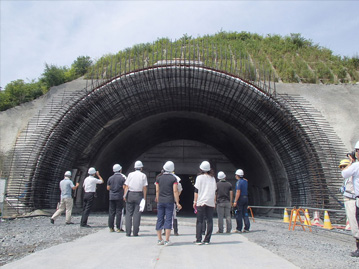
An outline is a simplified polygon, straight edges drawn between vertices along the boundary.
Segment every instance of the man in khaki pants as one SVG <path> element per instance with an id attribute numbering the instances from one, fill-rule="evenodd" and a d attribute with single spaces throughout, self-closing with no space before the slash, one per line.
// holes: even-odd
<path id="1" fill-rule="evenodd" d="M 54 224 L 56 218 L 62 214 L 62 212 L 66 210 L 66 224 L 72 224 L 71 219 L 73 204 L 72 191 L 77 189 L 79 185 L 79 183 L 76 184 L 76 187 L 73 183 L 70 178 L 71 178 L 71 172 L 66 170 L 65 174 L 65 178 L 60 182 L 61 198 L 60 204 L 57 210 L 53 215 L 50 220 L 51 223 Z"/>

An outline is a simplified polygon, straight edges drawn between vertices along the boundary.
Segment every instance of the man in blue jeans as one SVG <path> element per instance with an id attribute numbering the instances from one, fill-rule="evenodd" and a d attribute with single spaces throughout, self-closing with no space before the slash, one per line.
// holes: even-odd
<path id="1" fill-rule="evenodd" d="M 237 225 L 235 232 L 240 233 L 242 232 L 243 222 L 244 220 L 244 228 L 243 232 L 249 232 L 250 226 L 249 218 L 248 213 L 248 180 L 244 178 L 244 173 L 242 169 L 238 169 L 235 174 L 236 174 L 237 183 L 236 184 L 236 193 L 233 206 L 238 208 L 237 209 L 237 213 L 236 217 Z"/>
<path id="2" fill-rule="evenodd" d="M 163 167 L 163 172 L 157 177 L 156 182 L 156 191 L 157 213 L 157 220 L 156 227 L 158 238 L 157 245 L 164 245 L 168 246 L 171 244 L 169 240 L 171 232 L 172 226 L 172 222 L 174 207 L 174 203 L 175 201 L 178 210 L 182 209 L 179 203 L 179 199 L 178 184 L 177 178 L 173 175 L 174 169 L 174 163 L 171 161 L 167 161 Z M 163 227 L 165 230 L 165 234 L 166 238 L 163 242 L 162 235 L 162 231 Z"/>

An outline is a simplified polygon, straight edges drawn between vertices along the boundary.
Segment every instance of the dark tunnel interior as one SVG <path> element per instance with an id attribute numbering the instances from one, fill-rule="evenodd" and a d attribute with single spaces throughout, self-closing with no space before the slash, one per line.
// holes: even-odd
<path id="1" fill-rule="evenodd" d="M 193 199 L 193 190 L 188 183 L 190 177 L 194 178 L 198 172 L 198 167 L 201 161 L 206 160 L 210 161 L 215 172 L 222 171 L 226 173 L 228 181 L 235 185 L 234 171 L 239 168 L 244 170 L 250 182 L 251 204 L 274 204 L 273 196 L 264 199 L 264 192 L 274 192 L 268 170 L 262 157 L 246 137 L 237 130 L 217 119 L 192 112 L 172 112 L 149 117 L 132 125 L 126 130 L 118 135 L 103 148 L 97 157 L 94 166 L 99 169 L 105 180 L 112 174 L 112 165 L 119 162 L 123 167 L 123 171 L 126 175 L 133 170 L 132 165 L 135 160 L 140 159 L 145 165 L 144 170 L 148 177 L 149 185 L 149 200 L 154 199 L 153 185 L 155 180 L 155 175 L 161 171 L 163 163 L 169 160 L 174 161 L 177 174 L 184 175 L 184 189 L 180 200 L 185 204 L 184 208 L 186 211 L 191 210 Z M 104 187 L 99 187 L 99 192 L 98 209 L 107 204 L 107 193 Z M 190 145 L 173 141 L 191 141 Z M 259 164 L 262 169 L 256 169 Z M 168 146 L 160 146 L 164 144 Z"/>

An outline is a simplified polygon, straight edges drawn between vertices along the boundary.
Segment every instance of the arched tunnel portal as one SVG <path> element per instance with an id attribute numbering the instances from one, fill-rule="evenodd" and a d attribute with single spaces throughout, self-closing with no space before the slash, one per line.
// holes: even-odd
<path id="1" fill-rule="evenodd" d="M 230 183 L 235 184 L 234 174 L 235 169 L 242 168 L 249 181 L 250 205 L 284 206 L 293 205 L 320 207 L 330 203 L 330 198 L 324 166 L 327 166 L 324 159 L 318 158 L 319 153 L 307 131 L 280 98 L 268 94 L 257 87 L 237 77 L 215 70 L 202 67 L 184 66 L 158 66 L 129 73 L 112 79 L 90 91 L 70 106 L 61 118 L 49 131 L 44 143 L 39 149 L 39 153 L 31 174 L 31 190 L 28 195 L 29 203 L 36 208 L 54 208 L 58 200 L 59 192 L 58 184 L 66 170 L 75 171 L 75 181 L 82 183 L 90 166 L 96 167 L 106 181 L 111 174 L 113 164 L 120 163 L 125 174 L 131 171 L 134 161 L 142 159 L 149 182 L 149 205 L 154 197 L 153 185 L 156 175 L 161 169 L 164 162 L 171 159 L 175 162 L 177 174 L 181 175 L 185 191 L 181 197 L 182 203 L 192 202 L 189 180 L 193 182 L 201 160 L 209 160 L 216 172 L 224 170 Z M 108 198 L 104 185 L 98 187 L 98 196 L 95 206 L 97 210 L 107 210 Z M 81 188 L 77 191 L 76 203 L 81 204 Z"/>

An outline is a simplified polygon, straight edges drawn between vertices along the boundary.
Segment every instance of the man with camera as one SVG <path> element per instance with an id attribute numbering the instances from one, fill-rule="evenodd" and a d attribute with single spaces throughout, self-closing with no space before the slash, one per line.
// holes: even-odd
<path id="1" fill-rule="evenodd" d="M 347 154 L 350 160 L 350 163 L 343 169 L 341 173 L 344 179 L 345 178 L 346 179 L 352 177 L 353 184 L 354 186 L 354 190 L 356 201 L 356 219 L 358 224 L 359 222 L 359 164 L 356 160 L 359 156 L 359 141 L 356 142 L 355 148 L 353 153 Z M 355 257 L 359 257 L 359 240 L 357 237 L 356 242 L 357 250 L 351 253 L 351 256 Z"/>

